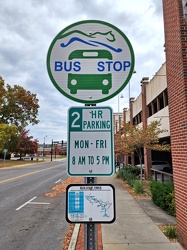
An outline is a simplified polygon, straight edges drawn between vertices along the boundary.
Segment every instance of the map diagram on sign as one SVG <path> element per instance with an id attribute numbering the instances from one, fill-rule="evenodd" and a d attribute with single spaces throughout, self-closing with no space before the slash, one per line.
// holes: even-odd
<path id="1" fill-rule="evenodd" d="M 89 222 L 93 222 L 112 223 L 115 219 L 115 207 L 114 192 L 114 188 L 111 184 L 107 185 L 103 184 L 99 185 L 95 184 L 89 185 L 91 184 L 82 184 L 78 185 L 76 184 L 72 184 L 67 187 L 66 195 L 67 199 L 67 203 L 66 218 L 68 222 L 80 222 L 84 223 Z"/>
<path id="2" fill-rule="evenodd" d="M 93 205 L 96 204 L 98 209 L 99 208 L 100 208 L 100 212 L 103 213 L 104 218 L 105 217 L 109 217 L 108 213 L 107 215 L 107 210 L 109 209 L 112 204 L 113 203 L 107 202 L 109 201 L 104 202 L 103 200 L 98 199 L 94 196 L 90 194 L 85 196 L 88 201 Z"/>

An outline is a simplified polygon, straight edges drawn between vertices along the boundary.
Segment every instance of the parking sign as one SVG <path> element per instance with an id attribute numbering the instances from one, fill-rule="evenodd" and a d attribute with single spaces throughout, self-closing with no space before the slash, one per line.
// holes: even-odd
<path id="1" fill-rule="evenodd" d="M 108 176 L 112 175 L 114 170 L 113 129 L 112 109 L 109 107 L 70 107 L 68 115 L 68 158 L 68 174 L 74 176 Z"/>

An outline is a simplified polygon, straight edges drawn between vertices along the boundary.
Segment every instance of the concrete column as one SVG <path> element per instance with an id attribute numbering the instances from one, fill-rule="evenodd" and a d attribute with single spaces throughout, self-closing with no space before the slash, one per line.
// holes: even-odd
<path id="1" fill-rule="evenodd" d="M 136 98 L 131 97 L 130 100 L 130 107 L 129 105 L 130 111 L 130 124 L 133 125 L 133 103 L 135 99 Z M 131 165 L 134 166 L 135 164 L 134 153 L 132 153 L 131 156 Z"/>
<path id="2" fill-rule="evenodd" d="M 123 111 L 123 120 L 125 124 L 126 122 L 126 118 L 127 108 L 124 108 Z M 128 164 L 128 154 L 125 154 L 124 157 L 124 165 L 127 166 Z"/>
<path id="3" fill-rule="evenodd" d="M 149 82 L 149 78 L 148 77 L 144 77 L 141 82 L 142 90 L 142 118 L 143 128 L 145 129 L 147 126 L 148 111 L 148 109 L 146 99 L 146 87 Z M 151 177 L 151 150 L 144 148 L 144 160 L 145 174 L 145 178 L 148 179 Z"/>
<path id="4" fill-rule="evenodd" d="M 123 108 L 123 120 L 125 124 L 126 122 L 126 118 L 127 108 Z"/>

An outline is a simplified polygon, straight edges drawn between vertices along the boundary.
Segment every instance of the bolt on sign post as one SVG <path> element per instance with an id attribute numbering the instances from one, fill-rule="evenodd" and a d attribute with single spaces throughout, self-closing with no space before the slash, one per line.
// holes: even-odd
<path id="1" fill-rule="evenodd" d="M 68 151 L 67 155 L 68 165 L 68 174 L 74 176 L 108 176 L 112 175 L 114 171 L 114 167 L 113 130 L 113 115 L 111 107 L 72 107 L 69 109 L 68 132 Z"/>
<path id="2" fill-rule="evenodd" d="M 94 104 L 105 101 L 112 98 L 122 91 L 129 81 L 134 71 L 134 53 L 130 42 L 124 33 L 116 27 L 111 24 L 102 21 L 92 20 L 88 20 L 75 23 L 67 27 L 60 32 L 59 32 L 50 45 L 47 56 L 47 67 L 49 76 L 52 82 L 57 89 L 68 98 L 74 101 L 86 104 Z"/>

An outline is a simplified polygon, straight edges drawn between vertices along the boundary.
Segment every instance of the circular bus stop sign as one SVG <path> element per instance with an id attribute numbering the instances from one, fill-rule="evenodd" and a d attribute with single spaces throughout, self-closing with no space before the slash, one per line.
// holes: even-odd
<path id="1" fill-rule="evenodd" d="M 111 24 L 102 21 L 92 20 L 88 20 L 75 23 L 62 30 L 53 40 L 49 48 L 47 56 L 47 68 L 50 79 L 56 88 L 64 95 L 68 98 L 74 101 L 87 104 L 98 103 L 111 99 L 121 91 L 128 83 L 132 75 L 134 68 L 134 53 L 130 42 L 124 33 L 116 27 Z"/>

